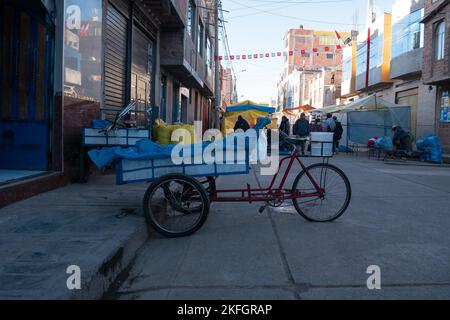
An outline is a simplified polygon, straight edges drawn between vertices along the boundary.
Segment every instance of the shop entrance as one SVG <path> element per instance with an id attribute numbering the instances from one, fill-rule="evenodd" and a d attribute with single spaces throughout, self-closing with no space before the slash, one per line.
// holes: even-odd
<path id="1" fill-rule="evenodd" d="M 5 0 L 0 3 L 0 122 L 0 184 L 11 180 L 15 180 L 44 172 L 50 169 L 49 162 L 51 151 L 50 139 L 53 98 L 54 33 L 54 26 L 45 7 L 40 0 Z"/>

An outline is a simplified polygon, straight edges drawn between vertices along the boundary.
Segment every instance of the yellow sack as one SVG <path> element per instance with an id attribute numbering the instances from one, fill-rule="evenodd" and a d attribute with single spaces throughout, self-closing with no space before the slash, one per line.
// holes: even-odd
<path id="1" fill-rule="evenodd" d="M 153 129 L 153 133 L 154 141 L 163 146 L 171 144 L 177 144 L 183 141 L 187 144 L 194 144 L 194 126 L 188 125 L 170 125 L 164 124 L 162 125 L 155 125 Z M 172 134 L 178 129 L 183 129 L 187 131 L 181 136 L 180 141 L 172 140 Z"/>

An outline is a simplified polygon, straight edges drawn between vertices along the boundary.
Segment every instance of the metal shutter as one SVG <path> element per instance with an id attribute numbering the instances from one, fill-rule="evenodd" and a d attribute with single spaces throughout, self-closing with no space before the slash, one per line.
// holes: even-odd
<path id="1" fill-rule="evenodd" d="M 107 10 L 106 19 L 105 42 L 105 75 L 104 84 L 105 88 L 104 103 L 105 115 L 106 119 L 113 120 L 117 111 L 122 110 L 126 104 L 125 98 L 126 94 L 127 45 L 127 18 L 123 15 L 113 6 L 109 3 Z"/>

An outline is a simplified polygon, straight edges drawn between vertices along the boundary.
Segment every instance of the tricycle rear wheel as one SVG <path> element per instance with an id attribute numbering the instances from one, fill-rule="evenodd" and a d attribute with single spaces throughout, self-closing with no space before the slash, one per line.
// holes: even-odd
<path id="1" fill-rule="evenodd" d="M 207 219 L 210 208 L 210 203 L 208 195 L 201 183 L 192 177 L 181 174 L 169 174 L 153 182 L 146 192 L 144 199 L 144 211 L 147 222 L 160 234 L 167 237 L 174 238 L 189 236 L 196 232 L 203 226 Z"/>

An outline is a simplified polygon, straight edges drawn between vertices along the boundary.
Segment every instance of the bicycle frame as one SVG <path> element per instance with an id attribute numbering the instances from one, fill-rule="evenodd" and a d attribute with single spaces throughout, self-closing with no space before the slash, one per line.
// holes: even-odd
<path id="1" fill-rule="evenodd" d="M 249 202 L 247 203 L 259 202 L 282 201 L 303 198 L 321 198 L 325 195 L 325 190 L 319 186 L 319 185 L 310 174 L 300 158 L 298 151 L 295 148 L 291 155 L 283 158 L 280 163 L 277 173 L 275 174 L 269 187 L 265 188 L 252 189 L 248 183 L 246 189 L 238 189 L 218 190 L 211 192 L 211 202 L 220 202 L 224 203 L 228 202 Z M 289 174 L 296 160 L 300 165 L 303 171 L 311 182 L 315 189 L 315 192 L 311 193 L 304 193 L 292 190 L 288 190 L 284 189 Z M 274 188 L 283 164 L 289 160 L 288 166 L 278 187 Z M 233 197 L 226 195 L 241 193 L 240 197 L 235 196 Z"/>

